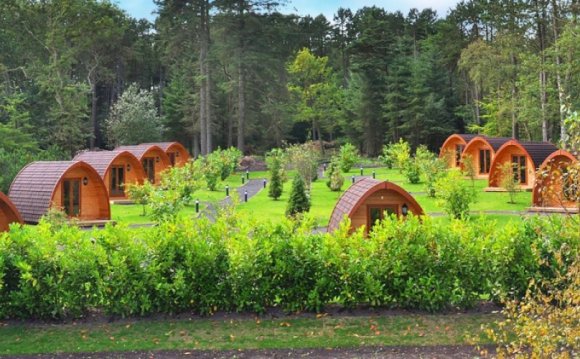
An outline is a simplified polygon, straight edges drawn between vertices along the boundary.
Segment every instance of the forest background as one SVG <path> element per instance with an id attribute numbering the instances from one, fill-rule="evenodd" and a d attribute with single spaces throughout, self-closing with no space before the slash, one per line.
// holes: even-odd
<path id="1" fill-rule="evenodd" d="M 579 0 L 463 0 L 443 16 L 429 9 L 392 13 L 378 7 L 365 7 L 355 11 L 339 7 L 332 19 L 278 13 L 280 2 L 267 0 L 156 0 L 158 15 L 153 24 L 145 19 L 134 19 L 111 2 L 91 0 L 0 1 L 0 165 L 18 167 L 14 162 L 40 158 L 66 158 L 85 148 L 109 148 L 124 142 L 167 139 L 181 141 L 196 155 L 235 145 L 245 153 L 260 154 L 276 146 L 310 140 L 355 144 L 364 155 L 377 155 L 385 143 L 406 139 L 414 147 L 424 143 L 435 151 L 451 132 L 467 132 L 557 142 L 566 137 L 562 121 L 579 106 L 580 77 Z M 110 129 L 117 117 L 136 117 L 126 132 L 140 133 L 129 141 Z M 134 90 L 125 107 L 111 111 L 132 83 Z M 154 106 L 153 119 L 145 118 L 137 107 Z M 153 126 L 147 126 L 146 121 L 159 121 Z"/>

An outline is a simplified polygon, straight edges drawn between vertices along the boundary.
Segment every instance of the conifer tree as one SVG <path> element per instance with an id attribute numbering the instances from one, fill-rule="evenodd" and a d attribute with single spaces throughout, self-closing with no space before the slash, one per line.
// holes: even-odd
<path id="1" fill-rule="evenodd" d="M 281 162 L 278 157 L 274 156 L 272 159 L 270 171 L 270 179 L 268 196 L 276 200 L 280 197 L 283 191 L 283 186 L 281 174 Z"/>
<path id="2" fill-rule="evenodd" d="M 286 212 L 286 216 L 294 216 L 299 213 L 308 212 L 310 209 L 310 200 L 306 192 L 304 182 L 300 175 L 296 175 L 293 182 L 292 189 L 289 200 Z"/>

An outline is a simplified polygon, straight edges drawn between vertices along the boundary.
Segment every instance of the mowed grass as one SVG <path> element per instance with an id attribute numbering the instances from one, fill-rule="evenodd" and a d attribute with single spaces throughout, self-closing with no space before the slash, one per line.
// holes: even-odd
<path id="1" fill-rule="evenodd" d="M 262 319 L 256 318 L 234 319 L 150 320 L 126 321 L 108 323 L 45 325 L 0 324 L 0 354 L 14 355 L 49 353 L 98 352 L 141 350 L 194 349 L 216 350 L 237 349 L 256 349 L 335 348 L 379 345 L 383 346 L 404 345 L 414 346 L 491 344 L 490 340 L 481 330 L 482 325 L 491 325 L 501 317 L 497 314 L 451 314 L 431 315 L 415 314 L 376 316 L 335 317 L 320 315 L 316 317 L 284 317 L 277 319 Z"/>
<path id="2" fill-rule="evenodd" d="M 515 196 L 515 204 L 509 203 L 509 194 L 500 192 L 484 192 L 488 180 L 473 180 L 465 179 L 466 183 L 474 187 L 477 193 L 477 201 L 471 206 L 471 211 L 475 218 L 487 211 L 497 211 L 516 212 L 506 214 L 498 213 L 490 215 L 501 225 L 507 223 L 511 220 L 521 220 L 520 216 L 514 215 L 529 207 L 531 202 L 531 192 L 518 192 Z M 247 203 L 238 203 L 238 210 L 260 220 L 279 222 L 284 218 L 291 187 L 291 179 L 296 172 L 291 171 L 287 174 L 290 180 L 285 183 L 283 194 L 277 201 L 268 197 L 268 190 L 262 190 Z M 328 189 L 325 178 L 312 182 L 311 193 L 311 207 L 310 214 L 318 226 L 326 226 L 336 203 L 342 194 L 352 183 L 352 176 L 360 176 L 360 168 L 354 168 L 348 173 L 344 174 L 345 182 L 342 192 L 333 192 Z M 444 210 L 439 201 L 425 195 L 425 183 L 413 184 L 408 183 L 403 175 L 397 169 L 377 168 L 365 168 L 362 175 L 371 176 L 374 170 L 377 179 L 391 181 L 404 188 L 412 194 L 427 214 L 442 214 Z M 199 208 L 203 211 L 206 202 L 211 202 L 215 203 L 225 198 L 225 186 L 229 184 L 230 194 L 234 195 L 236 188 L 242 185 L 241 176 L 245 173 L 236 173 L 223 182 L 219 183 L 216 191 L 201 189 L 193 195 L 202 202 Z M 151 222 L 150 218 L 142 215 L 142 207 L 138 205 L 112 205 L 112 220 L 133 223 L 144 223 Z M 268 178 L 268 172 L 250 172 L 250 178 L 257 179 Z M 182 211 L 183 215 L 195 216 L 195 207 L 191 204 Z"/>

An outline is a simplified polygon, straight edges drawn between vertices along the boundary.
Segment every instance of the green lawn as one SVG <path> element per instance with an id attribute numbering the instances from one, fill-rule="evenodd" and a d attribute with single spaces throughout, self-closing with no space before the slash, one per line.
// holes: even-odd
<path id="1" fill-rule="evenodd" d="M 522 211 L 529 207 L 531 202 L 531 192 L 520 192 L 516 194 L 516 204 L 508 204 L 509 198 L 508 193 L 492 192 L 484 192 L 483 190 L 487 185 L 487 180 L 476 180 L 472 183 L 467 178 L 465 181 L 473 185 L 478 193 L 477 201 L 471 208 L 473 214 L 476 215 L 483 211 Z M 247 203 L 239 203 L 238 210 L 261 220 L 279 221 L 283 218 L 291 187 L 291 180 L 284 184 L 284 193 L 276 202 L 268 197 L 266 189 L 261 191 Z M 426 213 L 442 213 L 443 209 L 435 199 L 427 197 L 424 193 L 424 183 L 414 184 L 407 183 L 403 175 L 394 169 L 380 168 L 364 168 L 364 175 L 371 175 L 374 170 L 378 179 L 394 182 L 413 194 Z M 327 225 L 331 213 L 342 192 L 333 192 L 328 189 L 323 178 L 312 183 L 311 196 L 312 204 L 310 214 L 319 226 Z M 201 201 L 201 210 L 206 202 L 216 202 L 225 198 L 225 186 L 229 185 L 231 194 L 235 194 L 235 188 L 241 186 L 241 177 L 244 173 L 236 173 L 224 182 L 219 184 L 217 190 L 213 192 L 205 189 L 196 192 L 195 197 Z M 142 211 L 141 206 L 135 205 L 112 205 L 112 220 L 134 223 L 146 223 L 152 221 L 147 217 L 141 215 Z M 519 220 L 520 216 L 499 214 L 493 215 L 492 219 L 497 219 L 499 224 L 504 224 L 511 220 Z M 351 175 L 360 175 L 360 169 L 356 168 L 345 174 L 345 184 L 343 188 L 345 191 L 351 184 Z M 250 178 L 257 179 L 268 178 L 268 172 L 250 172 Z M 195 206 L 190 206 L 183 210 L 184 215 L 195 215 Z M 288 178 L 292 178 L 294 172 L 290 171 Z"/>
<path id="2" fill-rule="evenodd" d="M 134 320 L 109 323 L 46 325 L 0 324 L 0 354 L 15 355 L 46 353 L 179 349 L 259 349 L 330 348 L 381 345 L 386 346 L 401 345 L 418 346 L 491 344 L 481 329 L 481 325 L 490 325 L 501 317 L 497 314 L 445 314 L 433 315 L 407 314 L 403 315 L 336 317 L 320 315 L 315 318 L 285 317 L 274 319 L 238 319 L 148 320 Z"/>

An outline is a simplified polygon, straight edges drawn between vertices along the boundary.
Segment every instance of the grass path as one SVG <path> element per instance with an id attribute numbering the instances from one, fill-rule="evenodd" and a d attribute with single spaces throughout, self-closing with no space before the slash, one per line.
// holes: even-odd
<path id="1" fill-rule="evenodd" d="M 56 325 L 44 325 L 0 323 L 0 354 L 13 355 L 48 353 L 60 353 L 191 349 L 206 350 L 328 348 L 348 348 L 366 346 L 436 346 L 491 344 L 481 330 L 481 326 L 490 324 L 501 317 L 497 314 L 475 314 L 439 314 L 435 315 L 413 314 L 350 316 L 327 316 L 323 315 L 307 317 L 285 316 L 273 319 L 224 317 L 220 319 L 126 320 L 110 323 L 79 323 Z"/>

